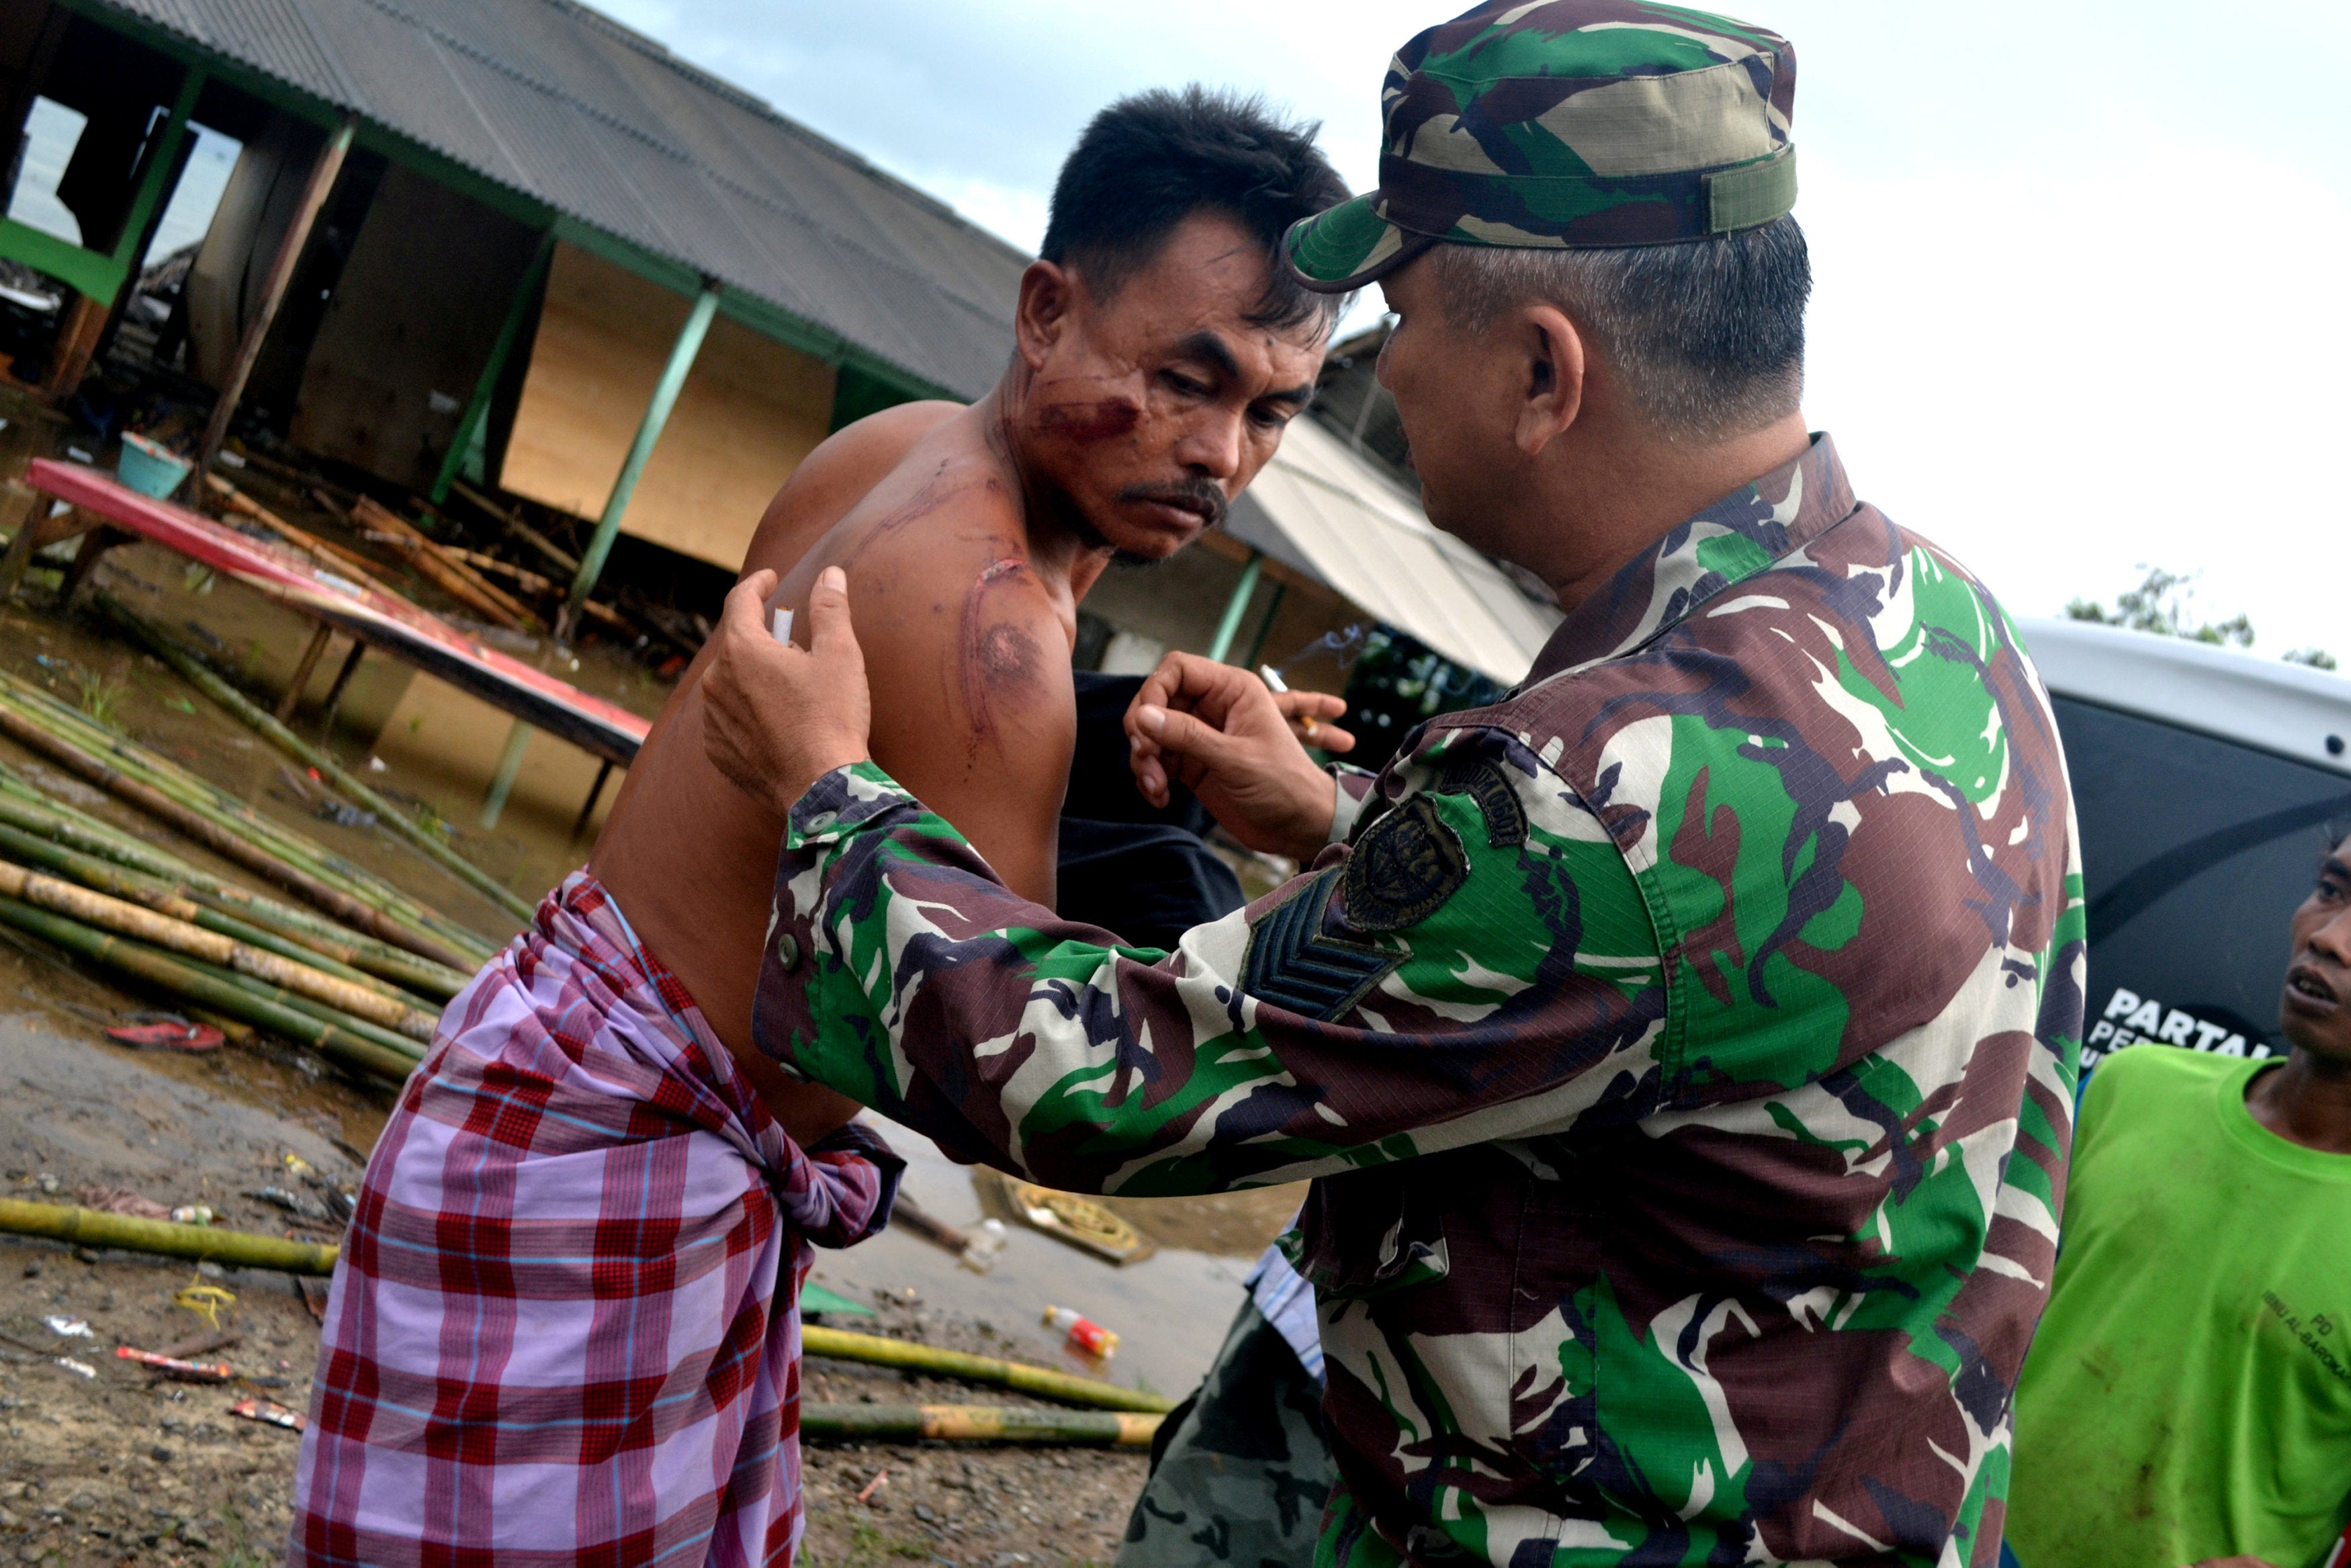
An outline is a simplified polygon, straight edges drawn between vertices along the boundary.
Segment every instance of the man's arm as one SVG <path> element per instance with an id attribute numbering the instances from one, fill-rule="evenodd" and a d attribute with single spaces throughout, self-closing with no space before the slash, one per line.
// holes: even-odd
<path id="1" fill-rule="evenodd" d="M 858 679 L 845 614 L 819 593 L 813 652 L 756 646 L 756 606 L 731 604 L 713 675 L 713 762 L 731 777 L 788 790 L 828 767 L 791 810 L 754 1027 L 763 1049 L 786 1065 L 923 1130 L 958 1153 L 1007 1164 L 1061 1188 L 1162 1196 L 1297 1179 L 1475 1142 L 1565 1128 L 1589 1111 L 1629 1119 L 1652 1105 L 1666 1004 L 1656 938 L 1638 888 L 1598 821 L 1507 737 L 1458 732 L 1406 770 L 1423 786 L 1344 851 L 1252 909 L 1189 933 L 1174 955 L 1122 947 L 1111 933 L 1069 924 L 1003 887 L 956 831 L 871 763 L 839 697 Z"/>

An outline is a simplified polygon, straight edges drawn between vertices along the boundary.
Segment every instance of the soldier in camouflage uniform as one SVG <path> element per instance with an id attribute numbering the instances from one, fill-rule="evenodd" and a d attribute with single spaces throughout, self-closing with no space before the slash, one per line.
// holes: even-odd
<path id="1" fill-rule="evenodd" d="M 2083 919 L 2069 790 L 2050 707 L 2013 623 L 1961 565 L 1856 498 L 1830 441 L 1805 435 L 1791 394 L 1771 422 L 1792 450 L 1590 572 L 1548 571 L 1570 612 L 1522 683 L 1498 704 L 1431 721 L 1379 775 L 1324 780 L 1312 833 L 1296 827 L 1304 756 L 1242 673 L 1178 658 L 1131 721 L 1186 774 L 1236 833 L 1292 843 L 1311 867 L 1289 886 L 1157 952 L 1012 896 L 954 830 L 863 757 L 861 664 L 837 581 L 819 590 L 813 649 L 778 648 L 759 625 L 759 577 L 736 590 L 711 678 L 713 762 L 789 817 L 755 1018 L 759 1044 L 781 1063 L 978 1159 L 1064 1189 L 1156 1197 L 1315 1179 L 1291 1251 L 1319 1294 L 1335 1483 L 1322 1522 L 1321 1563 L 1993 1563 L 2010 1464 L 2010 1396 L 2054 1260 L 2083 1014 Z M 1700 13 L 1623 0 L 1486 5 L 1407 45 L 1388 74 L 1382 190 L 1292 231 L 1292 265 L 1315 284 L 1421 301 L 1455 248 L 1700 247 L 1782 222 L 1792 199 L 1792 54 L 1776 35 Z M 1551 354 L 1527 398 L 1554 422 L 1492 460 L 1539 475 L 1546 443 L 1624 440 L 1593 411 L 1633 371 L 1585 376 L 1565 346 L 1583 327 L 1529 305 L 1484 337 L 1410 306 L 1384 370 L 1422 464 L 1431 518 L 1538 570 L 1655 488 L 1637 473 L 1615 512 L 1499 521 L 1461 505 L 1446 397 L 1482 398 L 1475 355 Z M 1431 379 L 1405 342 L 1458 344 L 1460 375 Z M 1690 436 L 1687 452 L 1749 452 L 1732 438 Z M 1672 442 L 1638 449 L 1675 474 Z"/>

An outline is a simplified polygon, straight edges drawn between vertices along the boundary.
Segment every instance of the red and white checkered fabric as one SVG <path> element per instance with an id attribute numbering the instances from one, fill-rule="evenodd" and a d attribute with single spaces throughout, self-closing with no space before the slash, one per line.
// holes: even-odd
<path id="1" fill-rule="evenodd" d="M 798 1440 L 800 1347 L 797 1295 L 817 1245 L 852 1245 L 884 1224 L 902 1164 L 871 1131 L 853 1126 L 804 1152 L 777 1126 L 675 977 L 643 950 L 604 888 L 582 872 L 551 893 L 530 928 L 455 1001 L 376 1148 L 335 1277 L 297 1483 L 288 1562 L 295 1564 L 790 1563 L 803 1526 Z"/>

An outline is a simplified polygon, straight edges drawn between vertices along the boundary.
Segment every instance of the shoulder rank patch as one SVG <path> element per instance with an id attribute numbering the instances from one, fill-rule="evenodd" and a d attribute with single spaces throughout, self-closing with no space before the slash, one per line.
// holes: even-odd
<path id="1" fill-rule="evenodd" d="M 1489 847 L 1501 848 L 1525 844 L 1530 831 L 1526 811 L 1503 763 L 1489 756 L 1466 755 L 1448 762 L 1436 788 L 1439 794 L 1468 795 L 1478 806 L 1483 818 Z"/>
<path id="2" fill-rule="evenodd" d="M 1416 794 L 1380 820 L 1358 839 L 1344 867 L 1347 922 L 1360 929 L 1377 932 L 1399 931 L 1423 922 L 1437 911 L 1466 881 L 1469 868 L 1461 841 L 1426 794 Z"/>
<path id="3" fill-rule="evenodd" d="M 1315 877 L 1298 894 L 1269 914 L 1253 930 L 1241 977 L 1241 991 L 1261 1002 L 1306 1017 L 1330 1022 L 1343 1015 L 1402 959 L 1371 946 L 1331 936 L 1323 931 L 1325 914 L 1340 873 L 1335 867 Z"/>

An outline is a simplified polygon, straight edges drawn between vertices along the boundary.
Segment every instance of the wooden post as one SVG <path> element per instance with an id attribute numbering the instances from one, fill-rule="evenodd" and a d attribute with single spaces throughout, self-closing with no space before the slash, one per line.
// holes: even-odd
<path id="1" fill-rule="evenodd" d="M 326 622 L 319 622 L 298 660 L 290 682 L 277 707 L 275 716 L 281 724 L 290 720 L 331 636 L 331 629 Z"/>
<path id="2" fill-rule="evenodd" d="M 1252 548 L 1224 613 L 1207 656 L 1213 662 L 1224 662 L 1238 632 L 1239 627 L 1261 573 L 1262 554 Z"/>
<path id="3" fill-rule="evenodd" d="M 63 312 L 56 343 L 52 350 L 50 372 L 41 389 L 49 399 L 59 400 L 70 397 L 78 388 L 110 316 L 111 303 L 78 291 Z"/>
<path id="4" fill-rule="evenodd" d="M 330 193 L 356 134 L 357 116 L 350 115 L 330 136 L 313 166 L 298 207 L 272 263 L 256 314 L 244 334 L 208 422 L 193 469 L 182 491 L 191 504 L 202 498 L 209 473 L 226 435 L 227 429 L 318 218 Z"/>
<path id="5" fill-rule="evenodd" d="M 509 311 L 454 434 L 428 497 L 434 506 L 444 504 L 473 441 L 486 419 L 496 389 L 546 276 L 555 244 L 552 231 L 544 235 L 510 305 Z"/>
<path id="6" fill-rule="evenodd" d="M 675 342 L 590 541 L 582 555 L 580 569 L 555 630 L 559 639 L 568 638 L 597 582 L 637 483 L 667 421 L 716 311 L 720 296 L 717 284 L 706 282 Z"/>
<path id="7" fill-rule="evenodd" d="M 69 609 L 75 597 L 89 580 L 101 556 L 117 546 L 137 542 L 139 535 L 109 524 L 101 524 L 81 535 L 74 558 L 66 569 L 57 601 L 59 611 Z"/>
<path id="8" fill-rule="evenodd" d="M 325 701 L 321 732 L 322 738 L 330 742 L 341 702 L 366 651 L 366 643 L 355 639 L 351 648 L 331 685 Z"/>
<path id="9" fill-rule="evenodd" d="M 568 843 L 576 843 L 584 834 L 589 826 L 602 792 L 614 768 L 613 763 L 608 758 L 602 761 L 576 821 Z"/>

